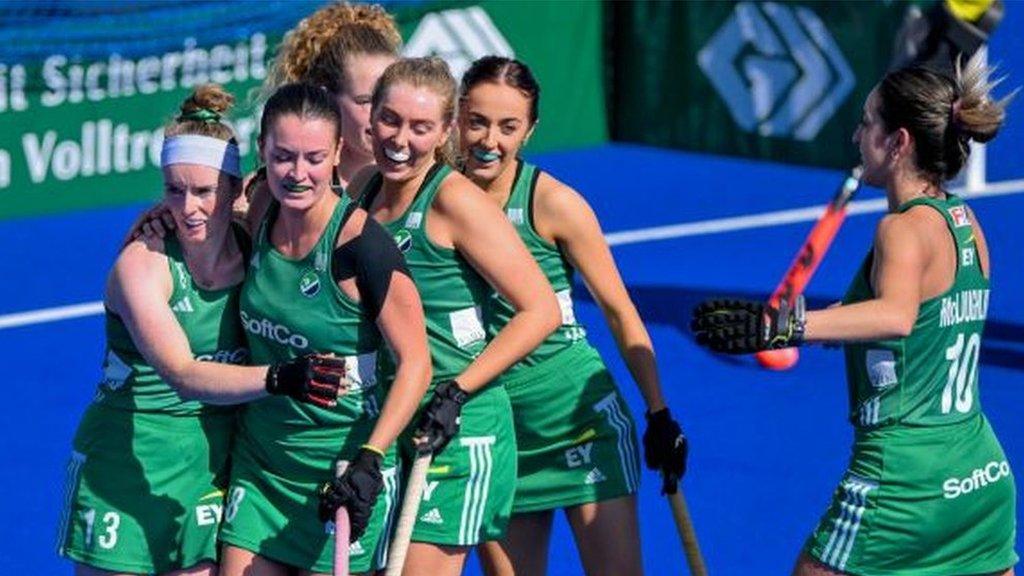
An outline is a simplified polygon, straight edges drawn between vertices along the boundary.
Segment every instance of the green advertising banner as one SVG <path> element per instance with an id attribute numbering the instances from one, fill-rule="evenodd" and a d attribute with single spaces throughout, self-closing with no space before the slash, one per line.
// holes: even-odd
<path id="1" fill-rule="evenodd" d="M 182 100 L 195 85 L 211 81 L 221 83 L 236 95 L 238 103 L 230 119 L 241 139 L 244 167 L 253 168 L 259 117 L 254 95 L 267 73 L 275 48 L 284 32 L 323 3 L 308 1 L 194 2 L 181 5 L 159 0 L 140 0 L 128 5 L 109 0 L 0 6 L 0 16 L 12 24 L 0 30 L 0 219 L 135 202 L 158 198 L 162 189 L 158 167 L 163 125 L 173 116 Z M 477 2 L 411 2 L 385 4 L 398 21 L 406 42 L 405 55 L 441 55 L 458 75 L 476 58 L 491 53 L 514 55 L 532 65 L 543 86 L 542 123 L 530 145 L 534 151 L 601 143 L 607 139 L 602 66 L 602 6 L 596 0 L 573 3 L 571 11 L 552 4 L 494 0 Z"/>
<path id="2" fill-rule="evenodd" d="M 787 162 L 846 168 L 858 157 L 850 138 L 860 118 L 863 100 L 888 66 L 895 35 L 908 4 L 901 2 L 851 0 L 789 2 L 663 2 L 643 1 L 612 4 L 614 26 L 610 28 L 609 54 L 613 61 L 612 135 L 613 139 L 720 154 L 745 156 Z"/>
<path id="3" fill-rule="evenodd" d="M 596 0 L 548 1 L 530 0 L 490 0 L 481 2 L 439 2 L 393 11 L 400 23 L 406 41 L 404 54 L 410 56 L 434 54 L 444 57 L 457 77 L 476 59 L 487 54 L 514 56 L 530 66 L 541 86 L 540 123 L 530 141 L 530 152 L 571 148 L 603 143 L 608 139 L 605 94 L 605 64 L 603 58 L 603 5 Z"/>

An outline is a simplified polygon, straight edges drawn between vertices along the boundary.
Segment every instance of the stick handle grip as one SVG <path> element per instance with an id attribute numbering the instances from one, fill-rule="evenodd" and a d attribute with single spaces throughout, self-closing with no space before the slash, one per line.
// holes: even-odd
<path id="1" fill-rule="evenodd" d="M 426 477 L 432 458 L 432 452 L 419 452 L 412 467 L 394 537 L 391 545 L 386 568 L 386 576 L 400 576 L 402 573 L 412 534 L 426 482 Z"/>
<path id="2" fill-rule="evenodd" d="M 669 499 L 674 519 L 683 547 L 690 573 L 694 576 L 707 576 L 707 571 L 689 513 L 687 504 L 681 488 L 674 493 L 669 495 Z"/>
<path id="3" fill-rule="evenodd" d="M 335 513 L 334 553 L 333 576 L 349 576 L 349 551 L 350 525 L 348 511 L 344 506 L 339 506 Z M 348 466 L 348 461 L 338 461 L 335 465 L 335 476 L 340 478 Z"/>

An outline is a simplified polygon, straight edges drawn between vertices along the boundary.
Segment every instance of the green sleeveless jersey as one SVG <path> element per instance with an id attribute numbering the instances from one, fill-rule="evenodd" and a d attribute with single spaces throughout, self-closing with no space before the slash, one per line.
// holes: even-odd
<path id="1" fill-rule="evenodd" d="M 856 428 L 875 428 L 895 424 L 930 426 L 966 421 L 980 413 L 978 393 L 978 362 L 989 299 L 989 281 L 984 277 L 966 206 L 961 199 L 951 196 L 944 200 L 916 199 L 903 204 L 898 210 L 903 212 L 916 205 L 927 205 L 941 213 L 956 243 L 957 267 L 952 287 L 944 293 L 921 303 L 914 327 L 908 337 L 848 344 L 844 347 L 851 409 L 850 419 Z M 873 255 L 869 254 L 842 301 L 846 305 L 875 297 L 869 282 Z"/>
<path id="2" fill-rule="evenodd" d="M 165 252 L 169 265 L 173 288 L 168 304 L 187 338 L 192 352 L 197 360 L 237 364 L 248 364 L 249 355 L 238 319 L 239 295 L 241 284 L 217 290 L 204 290 L 195 284 L 186 264 L 180 243 L 173 234 L 165 238 Z M 177 415 L 187 415 L 230 411 L 233 407 L 206 405 L 200 402 L 183 400 L 173 388 L 163 380 L 141 354 L 132 339 L 129 330 L 118 315 L 108 309 L 105 313 L 106 355 L 103 367 L 104 374 L 96 396 L 95 403 L 114 408 L 143 412 L 159 412 Z M 241 246 L 246 246 L 248 242 L 240 230 L 234 230 Z"/>
<path id="3" fill-rule="evenodd" d="M 489 285 L 456 250 L 437 245 L 427 237 L 426 223 L 429 210 L 442 182 L 451 172 L 450 167 L 437 163 L 428 173 L 414 199 L 404 214 L 393 221 L 381 224 L 393 237 L 402 253 L 422 300 L 432 361 L 434 382 L 454 378 L 481 353 L 487 341 L 483 318 L 483 306 L 491 289 Z M 379 192 L 383 181 L 378 173 L 368 184 L 361 197 L 362 205 L 368 209 Z M 389 382 L 395 374 L 395 365 L 389 356 L 381 360 L 383 377 Z"/>
<path id="4" fill-rule="evenodd" d="M 585 328 L 576 321 L 572 297 L 572 282 L 574 270 L 559 248 L 538 234 L 534 226 L 532 207 L 536 186 L 541 170 L 520 160 L 510 196 L 504 208 L 505 214 L 513 226 L 555 291 L 561 312 L 562 325 L 544 340 L 537 348 L 504 373 L 503 377 L 514 373 L 521 367 L 536 365 L 586 338 Z M 497 292 L 492 292 L 487 316 L 488 322 L 488 336 L 492 337 L 507 324 L 515 312 L 514 307 Z"/>
<path id="5" fill-rule="evenodd" d="M 338 234 L 353 202 L 346 196 L 341 196 L 323 233 L 309 253 L 300 259 L 288 259 L 274 247 L 270 239 L 272 227 L 281 207 L 274 201 L 262 222 L 256 238 L 248 275 L 242 291 L 240 309 L 242 324 L 248 336 L 254 364 L 271 364 L 311 353 L 331 353 L 345 358 L 351 389 L 334 408 L 324 408 L 296 401 L 287 396 L 272 396 L 248 404 L 242 416 L 242 426 L 263 438 L 284 438 L 299 430 L 305 430 L 310 434 L 328 440 L 339 426 L 347 426 L 364 417 L 362 393 L 375 387 L 377 354 L 382 338 L 375 324 L 360 305 L 339 288 L 332 275 L 332 258 Z"/>

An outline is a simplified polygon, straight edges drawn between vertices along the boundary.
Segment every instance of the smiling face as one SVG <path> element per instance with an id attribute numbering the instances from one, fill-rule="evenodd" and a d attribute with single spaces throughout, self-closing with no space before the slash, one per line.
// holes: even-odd
<path id="1" fill-rule="evenodd" d="M 530 118 L 532 101 L 523 91 L 503 83 L 483 82 L 472 88 L 462 99 L 459 115 L 460 152 L 465 161 L 466 174 L 477 183 L 484 185 L 494 180 L 514 163 L 522 146 L 533 130 L 533 123 Z"/>
<path id="2" fill-rule="evenodd" d="M 371 129 L 375 161 L 384 178 L 393 181 L 406 181 L 424 172 L 434 163 L 435 151 L 444 145 L 450 135 L 451 127 L 443 114 L 444 104 L 443 97 L 427 86 L 414 86 L 405 82 L 398 82 L 386 89 L 374 111 L 371 121 Z"/>
<path id="3" fill-rule="evenodd" d="M 200 243 L 226 233 L 231 218 L 233 202 L 239 190 L 239 182 L 217 169 L 207 166 L 192 164 L 172 164 L 163 168 L 165 195 L 165 202 L 175 220 L 177 237 L 184 243 Z"/>
<path id="4" fill-rule="evenodd" d="M 261 144 L 261 153 L 267 169 L 268 184 L 273 196 L 283 207 L 298 210 L 305 210 L 311 207 L 330 189 L 334 167 L 338 161 L 339 148 L 336 126 L 326 118 L 301 118 L 294 114 L 285 114 L 276 119 Z"/>
<path id="5" fill-rule="evenodd" d="M 338 97 L 342 120 L 343 153 L 347 158 L 350 154 L 360 158 L 372 158 L 372 144 L 369 132 L 372 92 L 377 81 L 385 69 L 396 59 L 389 55 L 358 54 L 347 57 L 344 74 L 346 74 L 345 89 Z"/>

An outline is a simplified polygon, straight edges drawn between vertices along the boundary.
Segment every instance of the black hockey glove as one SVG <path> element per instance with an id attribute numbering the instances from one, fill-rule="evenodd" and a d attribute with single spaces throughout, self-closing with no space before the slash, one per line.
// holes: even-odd
<path id="1" fill-rule="evenodd" d="M 283 363 L 271 365 L 266 375 L 265 384 L 266 391 L 273 395 L 286 395 L 300 401 L 322 407 L 331 407 L 336 405 L 338 396 L 345 393 L 347 387 L 345 362 L 342 357 L 308 354 Z"/>
<path id="2" fill-rule="evenodd" d="M 672 417 L 667 407 L 652 413 L 646 412 L 647 427 L 643 436 L 644 454 L 646 465 L 649 469 L 660 471 L 663 479 L 662 494 L 673 494 L 677 492 L 679 482 L 685 473 L 688 450 L 688 443 L 679 425 Z"/>
<path id="3" fill-rule="evenodd" d="M 424 438 L 425 442 L 419 449 L 432 451 L 435 456 L 443 450 L 453 436 L 459 432 L 462 407 L 469 398 L 469 394 L 460 388 L 455 380 L 449 380 L 441 383 L 435 388 L 433 396 L 423 412 L 414 433 L 415 437 Z"/>
<path id="4" fill-rule="evenodd" d="M 777 308 L 758 302 L 742 300 L 708 300 L 700 304 L 693 312 L 691 328 L 695 335 L 697 343 L 716 352 L 735 354 L 747 354 L 766 350 L 793 347 L 802 345 L 806 320 L 803 296 L 798 296 L 792 309 L 784 299 Z"/>
<path id="5" fill-rule="evenodd" d="M 341 476 L 323 484 L 318 491 L 319 499 L 318 513 L 321 521 L 326 522 L 334 520 L 337 509 L 343 506 L 348 510 L 350 528 L 350 542 L 355 542 L 364 534 L 369 522 L 375 502 L 383 487 L 383 478 L 381 472 L 382 457 L 377 453 L 367 448 L 362 447 Z"/>

